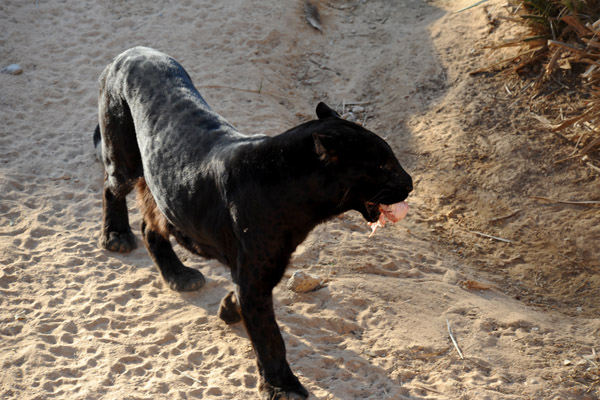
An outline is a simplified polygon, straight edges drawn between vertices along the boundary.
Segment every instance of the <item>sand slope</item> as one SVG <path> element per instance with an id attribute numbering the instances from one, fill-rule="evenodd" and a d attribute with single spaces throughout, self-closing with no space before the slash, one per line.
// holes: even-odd
<path id="1" fill-rule="evenodd" d="M 328 286 L 310 294 L 294 294 L 281 285 L 275 291 L 275 309 L 287 346 L 289 363 L 316 399 L 594 399 L 599 398 L 598 379 L 600 320 L 598 316 L 598 210 L 593 208 L 544 208 L 526 199 L 527 195 L 562 195 L 574 198 L 600 199 L 599 189 L 576 184 L 597 182 L 597 176 L 581 165 L 536 168 L 527 149 L 536 149 L 538 156 L 563 151 L 554 140 L 545 140 L 535 126 L 519 137 L 511 128 L 527 110 L 503 94 L 500 83 L 466 75 L 467 68 L 485 64 L 492 56 L 482 45 L 509 34 L 490 22 L 503 10 L 499 1 L 458 15 L 447 12 L 458 4 L 416 1 L 318 1 L 324 32 L 315 31 L 303 19 L 303 2 L 263 1 L 55 1 L 23 2 L 8 0 L 0 5 L 0 67 L 18 62 L 25 71 L 20 75 L 0 74 L 0 367 L 0 399 L 243 399 L 256 397 L 256 363 L 242 326 L 227 327 L 216 317 L 219 301 L 232 288 L 225 267 L 178 251 L 188 265 L 202 270 L 209 282 L 199 293 L 179 294 L 168 290 L 142 247 L 129 254 L 114 254 L 98 249 L 102 174 L 90 141 L 97 119 L 97 77 L 111 58 L 131 46 L 146 45 L 169 53 L 183 64 L 210 104 L 243 132 L 275 134 L 313 117 L 318 100 L 348 111 L 358 102 L 357 118 L 389 141 L 417 183 L 407 219 L 368 238 L 369 229 L 357 213 L 350 213 L 317 228 L 297 251 L 287 276 L 299 268 L 329 279 Z M 518 240 L 517 244 L 496 243 L 468 232 L 481 231 Z M 489 221 L 519 207 L 522 213 L 489 231 Z M 465 358 L 461 360 L 447 333 L 448 320 Z M 140 226 L 139 214 L 131 209 L 132 227 Z M 479 291 L 470 280 L 489 287 Z"/>

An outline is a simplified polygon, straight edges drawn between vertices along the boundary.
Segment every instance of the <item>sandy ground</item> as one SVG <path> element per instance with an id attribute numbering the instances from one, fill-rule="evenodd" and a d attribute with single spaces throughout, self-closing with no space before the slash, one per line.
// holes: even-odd
<path id="1" fill-rule="evenodd" d="M 110 59 L 129 47 L 142 44 L 167 52 L 182 62 L 211 106 L 246 134 L 275 134 L 313 117 L 317 101 L 324 101 L 344 112 L 355 108 L 358 119 L 388 140 L 416 183 L 408 218 L 368 238 L 369 229 L 357 213 L 349 213 L 317 228 L 297 251 L 287 276 L 299 268 L 329 280 L 327 287 L 308 294 L 295 294 L 281 285 L 275 291 L 275 308 L 288 350 L 288 361 L 315 399 L 600 399 L 600 256 L 599 206 L 552 203 L 538 199 L 600 200 L 599 174 L 577 159 L 568 159 L 573 144 L 551 133 L 531 115 L 557 120 L 570 109 L 553 106 L 556 98 L 521 94 L 525 81 L 469 72 L 493 63 L 499 55 L 485 46 L 513 36 L 503 2 L 495 1 L 459 14 L 451 13 L 470 2 L 403 0 L 318 1 L 324 31 L 313 30 L 303 18 L 303 2 L 233 0 L 225 2 L 199 1 L 5 1 L 0 3 L 0 67 L 19 62 L 24 73 L 0 76 L 0 399 L 243 399 L 256 397 L 256 366 L 250 344 L 241 326 L 228 327 L 215 316 L 220 298 L 232 288 L 225 267 L 178 251 L 187 264 L 201 270 L 210 281 L 199 293 L 177 294 L 164 285 L 142 246 L 130 254 L 115 254 L 99 249 L 102 172 L 90 142 L 97 119 L 97 77 Z M 462 360 L 449 338 L 447 322 L 463 353 Z M 132 208 L 132 226 L 139 227 L 139 214 Z M 557 94 L 564 105 L 569 92 Z"/>

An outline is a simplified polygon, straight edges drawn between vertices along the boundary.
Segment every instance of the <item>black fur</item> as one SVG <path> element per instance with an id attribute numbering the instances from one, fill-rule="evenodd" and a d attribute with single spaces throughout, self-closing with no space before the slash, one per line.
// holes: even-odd
<path id="1" fill-rule="evenodd" d="M 137 47 L 122 53 L 103 72 L 100 78 L 99 127 L 94 134 L 94 143 L 102 147 L 101 155 L 105 168 L 101 244 L 110 251 L 128 251 L 135 247 L 135 239 L 129 225 L 125 197 L 137 183 L 140 204 L 144 217 L 142 232 L 146 248 L 170 287 L 180 291 L 199 289 L 205 280 L 199 271 L 184 266 L 175 255 L 169 241 L 170 234 L 185 248 L 204 257 L 215 258 L 230 268 L 235 290 L 223 299 L 218 315 L 227 323 L 243 321 L 258 359 L 259 391 L 264 399 L 305 398 L 309 395 L 288 366 L 284 344 L 273 311 L 272 290 L 282 277 L 292 253 L 316 225 L 347 210 L 358 210 L 368 222 L 379 218 L 379 204 L 391 204 L 404 200 L 412 189 L 412 179 L 402 168 L 388 144 L 378 136 L 356 124 L 342 120 L 337 113 L 321 102 L 317 107 L 318 120 L 307 122 L 275 137 L 242 135 L 210 108 L 194 87 L 188 74 L 174 59 L 152 49 Z"/>

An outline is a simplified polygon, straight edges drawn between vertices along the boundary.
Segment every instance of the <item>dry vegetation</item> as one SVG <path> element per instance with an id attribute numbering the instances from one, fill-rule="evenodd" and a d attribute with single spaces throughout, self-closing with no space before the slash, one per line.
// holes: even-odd
<path id="1" fill-rule="evenodd" d="M 600 148 L 600 2 L 595 0 L 526 0 L 511 3 L 513 16 L 507 19 L 524 25 L 529 29 L 523 35 L 497 45 L 497 48 L 515 46 L 519 48 L 517 55 L 511 56 L 492 67 L 501 66 L 503 72 L 514 72 L 530 80 L 522 92 L 529 90 L 534 91 L 534 98 L 543 93 L 544 97 L 548 98 L 565 91 L 571 107 L 563 107 L 573 109 L 573 103 L 578 103 L 571 115 L 565 115 L 562 110 L 552 119 L 540 117 L 541 121 L 551 126 L 553 131 L 564 131 L 568 137 L 561 136 L 573 144 L 576 149 L 570 158 L 580 157 L 591 168 L 600 171 L 596 165 L 589 161 L 589 155 Z M 564 130 L 575 125 L 581 128 L 574 132 Z"/>

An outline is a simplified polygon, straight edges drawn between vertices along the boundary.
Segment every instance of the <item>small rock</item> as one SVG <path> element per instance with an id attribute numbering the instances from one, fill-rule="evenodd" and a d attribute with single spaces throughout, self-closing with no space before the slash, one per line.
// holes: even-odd
<path id="1" fill-rule="evenodd" d="M 571 360 L 566 359 L 563 361 L 563 365 L 565 366 L 568 366 L 572 364 Z"/>
<path id="2" fill-rule="evenodd" d="M 450 219 L 450 218 L 454 218 L 458 215 L 459 211 L 459 209 L 453 209 L 446 213 L 446 217 Z"/>
<path id="3" fill-rule="evenodd" d="M 588 363 L 589 362 L 585 359 L 581 359 L 583 360 L 579 360 L 575 365 L 579 367 L 586 366 Z"/>
<path id="4" fill-rule="evenodd" d="M 461 282 L 466 280 L 465 276 L 458 272 L 453 270 L 448 269 L 444 275 L 443 277 L 443 281 L 447 283 L 449 283 L 455 285 L 459 284 Z"/>
<path id="5" fill-rule="evenodd" d="M 10 65 L 9 65 L 2 70 L 3 73 L 5 73 L 13 75 L 18 75 L 24 72 L 20 65 L 16 64 L 12 64 Z"/>
<path id="6" fill-rule="evenodd" d="M 66 174 L 59 175 L 61 176 L 57 175 L 55 176 L 50 178 L 50 180 L 54 181 L 63 180 L 70 180 L 72 177 L 69 175 L 65 173 Z"/>
<path id="7" fill-rule="evenodd" d="M 351 112 L 356 113 L 354 114 L 359 114 L 364 112 L 365 110 L 365 108 L 361 106 L 353 106 L 351 110 Z"/>
<path id="8" fill-rule="evenodd" d="M 286 285 L 288 289 L 294 292 L 299 293 L 304 293 L 312 291 L 317 289 L 321 286 L 322 280 L 319 278 L 308 274 L 302 271 L 296 271 L 288 281 Z"/>
<path id="9" fill-rule="evenodd" d="M 352 112 L 347 112 L 340 117 L 343 119 L 352 122 L 356 122 L 357 120 L 357 119 L 356 115 Z"/>

